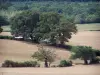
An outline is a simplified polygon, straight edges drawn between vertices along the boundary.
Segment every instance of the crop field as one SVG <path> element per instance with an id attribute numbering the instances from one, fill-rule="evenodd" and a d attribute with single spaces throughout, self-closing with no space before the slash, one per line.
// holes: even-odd
<path id="1" fill-rule="evenodd" d="M 25 42 L 10 40 L 0 40 L 0 62 L 4 62 L 2 61 L 9 59 L 17 61 L 19 61 L 32 60 L 31 56 L 34 52 L 38 50 L 37 46 L 39 45 L 37 44 L 30 44 Z M 53 48 L 50 47 L 50 49 L 52 49 L 56 51 L 58 61 L 60 59 L 68 59 L 70 55 L 70 52 L 68 51 L 63 50 L 65 49 Z"/>

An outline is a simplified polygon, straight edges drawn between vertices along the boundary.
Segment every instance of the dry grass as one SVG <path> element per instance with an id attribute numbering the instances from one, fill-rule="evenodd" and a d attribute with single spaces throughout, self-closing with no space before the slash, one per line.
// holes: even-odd
<path id="1" fill-rule="evenodd" d="M 70 44 L 75 45 L 80 45 L 91 46 L 96 49 L 100 49 L 100 31 L 82 31 L 78 32 L 75 36 L 74 34 L 70 40 Z"/>
<path id="2" fill-rule="evenodd" d="M 65 68 L 0 68 L 0 75 L 100 75 L 100 70 L 99 72 L 100 68 L 100 65 L 78 65 L 74 66 Z"/>
<path id="3" fill-rule="evenodd" d="M 47 68 L 49 69 L 45 68 L 0 68 L 0 75 L 100 75 L 100 65 L 87 65 L 89 66 L 83 65 L 76 65 L 76 66 L 64 68 Z M 1 63 L 5 60 L 7 59 L 16 61 L 33 60 L 31 57 L 32 54 L 36 51 L 37 51 L 38 47 L 37 49 L 37 44 L 31 44 L 19 41 L 10 40 L 6 40 L 0 39 L 0 63 Z M 75 35 L 72 36 L 72 39 L 70 39 L 70 44 L 75 45 L 81 45 L 92 46 L 94 48 L 100 49 L 100 37 L 99 33 L 100 33 L 99 31 L 81 31 L 79 32 Z M 59 58 L 58 57 L 58 61 L 60 59 L 68 59 L 70 55 L 70 52 L 68 51 L 63 50 L 65 49 L 61 49 L 50 47 L 50 48 L 55 50 Z M 12 35 L 8 32 L 4 32 L 0 34 L 1 35 Z M 57 61 L 56 61 L 55 64 L 59 62 Z M 80 62 L 82 62 L 81 60 Z"/>
<path id="4" fill-rule="evenodd" d="M 0 62 L 2 62 L 7 59 L 17 61 L 32 60 L 31 56 L 34 52 L 38 50 L 38 48 L 36 44 L 31 44 L 19 41 L 9 40 L 0 40 Z M 70 55 L 70 52 L 69 51 L 65 51 L 64 49 L 53 48 L 51 47 L 49 48 L 55 50 L 58 58 L 57 57 L 58 61 L 60 59 L 68 59 Z"/>
<path id="5" fill-rule="evenodd" d="M 95 30 L 93 31 L 97 30 L 100 30 L 100 23 L 93 23 L 91 24 L 78 24 L 76 25 L 79 32 L 80 31 L 86 31 Z"/>

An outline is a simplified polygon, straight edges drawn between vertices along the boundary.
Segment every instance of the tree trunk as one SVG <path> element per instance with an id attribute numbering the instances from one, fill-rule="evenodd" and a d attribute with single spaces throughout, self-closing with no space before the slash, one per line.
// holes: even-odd
<path id="1" fill-rule="evenodd" d="M 47 57 L 46 59 L 45 57 L 45 67 L 48 67 Z"/>
<path id="2" fill-rule="evenodd" d="M 88 62 L 85 58 L 84 60 L 84 64 L 87 65 L 88 63 Z"/>
<path id="3" fill-rule="evenodd" d="M 50 61 L 49 64 L 49 68 L 51 64 L 51 63 Z"/>
<path id="4" fill-rule="evenodd" d="M 31 41 L 34 42 L 33 36 L 31 35 L 30 34 Z"/>
<path id="5" fill-rule="evenodd" d="M 60 44 L 63 45 L 65 44 L 64 41 L 60 41 Z"/>

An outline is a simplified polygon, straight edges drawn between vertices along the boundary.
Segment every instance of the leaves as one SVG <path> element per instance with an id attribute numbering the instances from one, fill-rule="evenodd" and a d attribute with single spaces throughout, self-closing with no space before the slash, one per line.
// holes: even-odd
<path id="1" fill-rule="evenodd" d="M 40 46 L 38 49 L 38 51 L 33 54 L 32 57 L 39 60 L 40 61 L 45 61 L 45 57 L 47 60 L 47 61 L 51 63 L 55 60 L 56 56 L 55 51 L 53 50 L 48 49 L 43 47 L 44 46 Z"/>
<path id="2" fill-rule="evenodd" d="M 96 57 L 94 50 L 90 47 L 86 46 L 76 46 L 78 47 L 73 47 L 72 50 L 72 58 L 77 58 L 90 60 Z"/>

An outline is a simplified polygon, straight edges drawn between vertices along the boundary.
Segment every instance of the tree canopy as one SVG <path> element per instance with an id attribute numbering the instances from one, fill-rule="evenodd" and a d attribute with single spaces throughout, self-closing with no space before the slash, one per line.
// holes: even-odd
<path id="1" fill-rule="evenodd" d="M 72 54 L 71 58 L 75 59 L 79 58 L 83 60 L 84 60 L 84 64 L 88 64 L 88 60 L 93 61 L 91 60 L 95 59 L 96 55 L 93 49 L 91 48 L 93 47 L 83 46 L 76 46 L 78 47 L 73 47 L 72 50 Z"/>
<path id="2" fill-rule="evenodd" d="M 4 16 L 0 16 L 0 26 L 6 25 L 10 24 L 9 23 L 5 17 Z"/>
<path id="3" fill-rule="evenodd" d="M 25 40 L 27 38 L 31 38 L 33 42 L 33 37 L 34 31 L 37 26 L 37 22 L 39 21 L 39 14 L 35 12 L 27 11 L 25 12 L 24 12 L 20 14 L 18 14 L 11 19 L 11 23 L 12 35 L 17 36 L 22 36 Z"/>
<path id="4" fill-rule="evenodd" d="M 40 14 L 27 11 L 26 11 L 18 15 L 16 15 L 16 16 L 12 18 L 11 23 L 12 34 L 16 36 L 22 36 L 24 38 L 31 38 L 32 41 L 39 42 L 42 40 L 48 39 L 46 40 L 50 41 L 47 43 L 56 44 L 64 44 L 64 42 L 71 38 L 72 33 L 76 33 L 77 31 L 77 29 L 73 21 L 70 22 L 69 20 L 66 20 L 66 22 L 61 21 L 61 15 L 57 13 L 51 12 L 52 13 L 48 12 L 50 13 L 44 13 Z"/>
<path id="5" fill-rule="evenodd" d="M 51 66 L 50 65 L 53 61 L 54 63 L 55 57 L 56 59 L 56 55 L 54 51 L 55 50 L 52 50 L 48 48 L 44 48 L 43 46 L 39 46 L 38 51 L 33 54 L 32 57 L 38 59 L 40 61 L 46 62 L 44 64 L 45 67 Z M 48 64 L 49 62 L 49 66 Z"/>

